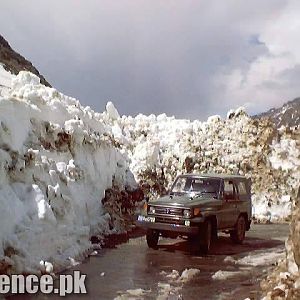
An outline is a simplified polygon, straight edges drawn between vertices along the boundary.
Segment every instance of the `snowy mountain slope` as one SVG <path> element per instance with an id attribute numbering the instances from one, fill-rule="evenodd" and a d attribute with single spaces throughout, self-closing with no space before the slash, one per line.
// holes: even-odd
<path id="1" fill-rule="evenodd" d="M 281 107 L 279 108 L 273 108 L 266 112 L 258 115 L 254 116 L 254 118 L 263 118 L 267 117 L 271 119 L 279 129 L 282 126 L 291 127 L 300 126 L 300 98 L 297 98 L 293 100 L 288 102 Z"/>
<path id="2" fill-rule="evenodd" d="M 21 55 L 12 49 L 8 42 L 4 39 L 4 37 L 0 35 L 0 63 L 2 63 L 3 64 L 5 69 L 13 74 L 17 75 L 20 71 L 25 71 L 23 70 L 29 71 L 39 77 L 41 81 L 41 83 L 47 86 L 51 86 L 50 85 L 46 80 L 32 64 L 32 63 L 27 60 Z"/>

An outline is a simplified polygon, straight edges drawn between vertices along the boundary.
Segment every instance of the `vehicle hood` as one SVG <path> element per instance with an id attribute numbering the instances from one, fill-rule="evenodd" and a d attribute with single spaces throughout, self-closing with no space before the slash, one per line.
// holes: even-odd
<path id="1" fill-rule="evenodd" d="M 191 199 L 191 197 L 187 196 L 171 196 L 173 197 L 168 196 L 164 196 L 157 199 L 158 200 L 153 200 L 149 201 L 148 205 L 157 205 L 168 206 L 172 207 L 173 206 L 180 207 L 184 207 L 188 208 L 193 207 L 197 207 L 201 208 L 210 207 L 221 204 L 221 200 L 210 198 L 200 197 Z"/>

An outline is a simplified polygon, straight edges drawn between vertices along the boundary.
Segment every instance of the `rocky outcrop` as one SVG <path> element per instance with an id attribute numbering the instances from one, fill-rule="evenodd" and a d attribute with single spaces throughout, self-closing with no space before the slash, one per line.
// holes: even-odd
<path id="1" fill-rule="evenodd" d="M 4 39 L 4 37 L 0 35 L 0 63 L 2 63 L 5 69 L 13 74 L 17 74 L 21 71 L 28 71 L 36 75 L 40 78 L 41 83 L 49 87 L 51 86 L 47 81 L 32 64 L 32 63 L 25 58 L 21 55 L 12 49 L 8 42 Z"/>
<path id="2" fill-rule="evenodd" d="M 282 126 L 289 127 L 293 127 L 300 126 L 300 98 L 297 98 L 293 100 L 288 102 L 281 107 L 279 108 L 273 108 L 268 111 L 261 114 L 259 114 L 253 117 L 254 118 L 259 119 L 264 118 L 268 118 L 274 123 L 277 128 L 279 128 Z"/>

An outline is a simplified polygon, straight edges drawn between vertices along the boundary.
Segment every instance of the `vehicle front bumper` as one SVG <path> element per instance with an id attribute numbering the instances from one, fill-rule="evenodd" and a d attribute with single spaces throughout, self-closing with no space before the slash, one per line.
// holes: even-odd
<path id="1" fill-rule="evenodd" d="M 142 220 L 137 219 L 136 224 L 139 227 L 156 230 L 162 232 L 175 232 L 179 234 L 190 235 L 197 235 L 199 232 L 199 227 L 197 226 L 188 226 L 175 224 L 167 223 L 153 222 Z"/>

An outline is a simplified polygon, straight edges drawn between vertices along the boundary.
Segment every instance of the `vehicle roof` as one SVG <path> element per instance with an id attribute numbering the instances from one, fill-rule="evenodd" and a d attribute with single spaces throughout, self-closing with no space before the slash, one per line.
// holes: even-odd
<path id="1" fill-rule="evenodd" d="M 230 179 L 243 179 L 243 180 L 247 179 L 246 177 L 241 175 L 225 174 L 208 173 L 205 173 L 201 174 L 183 174 L 178 176 L 189 177 L 202 177 L 213 178 Z"/>

